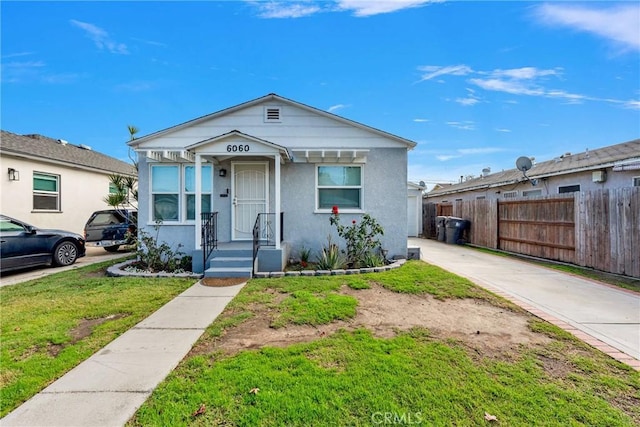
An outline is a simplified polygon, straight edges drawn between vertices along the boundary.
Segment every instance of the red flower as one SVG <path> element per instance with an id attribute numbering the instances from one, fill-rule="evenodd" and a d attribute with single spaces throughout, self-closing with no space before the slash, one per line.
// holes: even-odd
<path id="1" fill-rule="evenodd" d="M 337 215 L 338 215 L 339 211 L 338 213 L 338 206 L 335 206 L 335 204 L 332 208 L 332 214 Z"/>
<path id="2" fill-rule="evenodd" d="M 352 223 L 355 224 L 356 224 L 356 220 L 352 220 Z"/>

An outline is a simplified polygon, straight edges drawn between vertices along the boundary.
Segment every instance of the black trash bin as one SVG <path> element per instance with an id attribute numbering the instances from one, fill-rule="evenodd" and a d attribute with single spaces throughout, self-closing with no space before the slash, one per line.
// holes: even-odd
<path id="1" fill-rule="evenodd" d="M 444 242 L 446 239 L 446 226 L 445 222 L 447 217 L 443 216 L 437 216 L 436 218 L 436 222 L 437 240 L 440 241 Z"/>
<path id="2" fill-rule="evenodd" d="M 461 218 L 452 217 L 448 217 L 445 222 L 446 234 L 446 242 L 450 244 L 462 244 L 466 243 L 463 237 L 463 232 L 470 226 L 470 222 Z"/>

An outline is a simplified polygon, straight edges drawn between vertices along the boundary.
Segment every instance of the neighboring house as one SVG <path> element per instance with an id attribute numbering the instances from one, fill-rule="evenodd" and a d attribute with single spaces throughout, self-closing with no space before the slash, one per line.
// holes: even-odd
<path id="1" fill-rule="evenodd" d="M 640 186 L 640 138 L 631 141 L 575 154 L 567 153 L 548 161 L 537 163 L 531 162 L 532 167 L 526 171 L 526 176 L 516 168 L 492 174 L 486 168 L 483 172 L 483 176 L 455 184 L 435 188 L 425 195 L 429 203 L 443 203 L 461 200 L 490 199 L 506 199 L 520 197 L 544 196 L 565 193 L 624 187 Z"/>
<path id="2" fill-rule="evenodd" d="M 20 135 L 1 130 L 0 141 L 0 169 L 4 175 L 1 181 L 1 210 L 3 214 L 25 221 L 39 227 L 62 229 L 82 234 L 85 224 L 92 212 L 109 207 L 103 199 L 110 193 L 110 182 L 109 175 L 114 173 L 136 177 L 135 168 L 130 164 L 92 150 L 89 146 L 71 144 L 63 140 L 58 140 L 39 135 Z"/>
<path id="3" fill-rule="evenodd" d="M 385 228 L 381 243 L 389 256 L 407 256 L 407 152 L 415 146 L 414 142 L 274 94 L 269 95 L 130 141 L 139 158 L 139 226 L 151 232 L 157 220 L 162 222 L 158 239 L 193 255 L 194 271 L 208 270 L 205 275 L 235 275 L 229 253 L 220 252 L 233 245 L 251 247 L 255 230 L 259 243 L 265 243 L 257 253 L 256 271 L 281 271 L 289 258 L 297 258 L 301 248 L 310 249 L 315 256 L 330 236 L 344 247 L 329 219 L 333 206 L 339 206 L 342 224 L 348 225 L 368 213 Z M 203 261 L 215 239 L 219 250 L 213 252 L 211 263 Z M 225 262 L 216 264 L 223 257 Z"/>

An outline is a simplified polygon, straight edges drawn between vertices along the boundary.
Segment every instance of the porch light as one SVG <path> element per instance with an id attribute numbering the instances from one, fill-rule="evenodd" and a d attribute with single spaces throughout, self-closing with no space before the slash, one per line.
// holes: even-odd
<path id="1" fill-rule="evenodd" d="M 225 177 L 227 173 L 227 170 L 223 168 L 219 170 L 219 176 L 221 177 Z"/>
<path id="2" fill-rule="evenodd" d="M 10 181 L 18 181 L 20 180 L 19 171 L 18 171 L 13 168 L 8 168 L 8 176 Z"/>

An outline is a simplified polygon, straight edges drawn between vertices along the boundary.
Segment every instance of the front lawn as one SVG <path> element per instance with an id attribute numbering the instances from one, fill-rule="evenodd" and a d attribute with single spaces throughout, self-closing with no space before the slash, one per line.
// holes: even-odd
<path id="1" fill-rule="evenodd" d="M 293 277 L 251 280 L 211 326 L 175 371 L 161 384 L 130 422 L 129 426 L 226 425 L 230 426 L 419 425 L 557 425 L 630 426 L 640 424 L 640 374 L 558 329 L 461 278 L 423 262 L 412 261 L 391 272 L 355 276 Z"/>
<path id="2" fill-rule="evenodd" d="M 0 390 L 0 417 L 5 415 L 124 332 L 155 311 L 194 283 L 193 279 L 110 278 L 105 276 L 106 267 L 122 260 L 117 260 L 89 266 L 55 274 L 20 284 L 0 288 L 1 311 Z"/>

